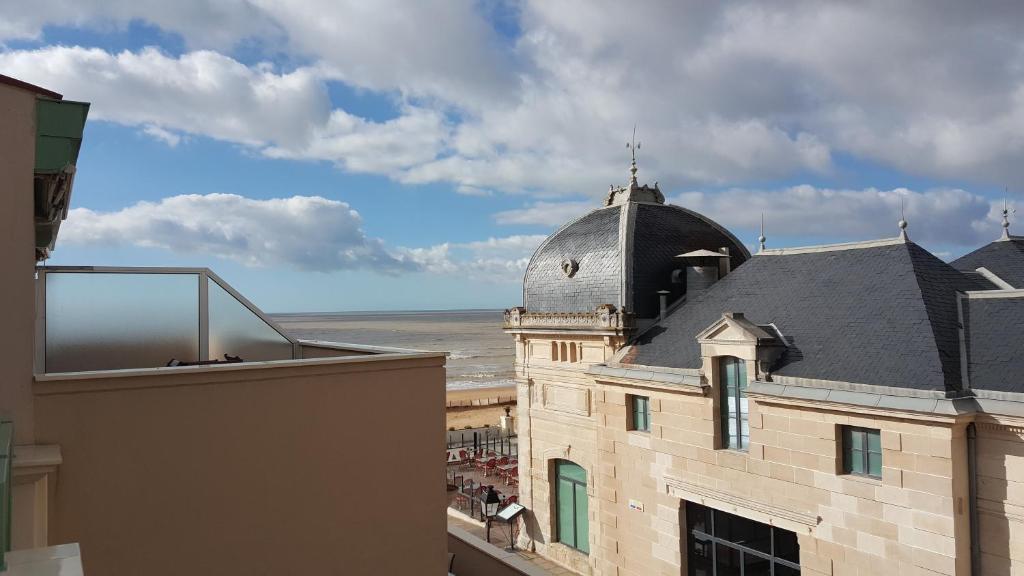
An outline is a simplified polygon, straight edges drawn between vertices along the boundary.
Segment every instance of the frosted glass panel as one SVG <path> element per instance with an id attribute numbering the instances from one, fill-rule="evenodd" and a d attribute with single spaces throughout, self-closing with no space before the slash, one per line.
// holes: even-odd
<path id="1" fill-rule="evenodd" d="M 208 289 L 209 321 L 209 349 L 210 359 L 224 360 L 224 354 L 240 357 L 244 361 L 255 361 L 291 359 L 293 355 L 291 342 L 250 310 L 213 280 L 209 278 Z"/>
<path id="2" fill-rule="evenodd" d="M 171 359 L 197 361 L 199 353 L 199 276 L 195 274 L 155 274 L 51 272 L 46 275 L 46 372 L 60 372 L 154 367 L 165 366 Z"/>

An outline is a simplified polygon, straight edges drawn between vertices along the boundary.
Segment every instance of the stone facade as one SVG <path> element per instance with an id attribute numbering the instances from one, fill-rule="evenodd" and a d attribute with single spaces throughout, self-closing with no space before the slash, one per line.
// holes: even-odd
<path id="1" fill-rule="evenodd" d="M 967 427 L 973 421 L 978 431 L 978 512 L 983 574 L 1024 574 L 1024 419 L 965 412 L 934 412 L 860 407 L 834 399 L 797 399 L 753 392 L 749 393 L 749 449 L 722 449 L 717 359 L 725 355 L 746 359 L 750 382 L 763 375 L 756 369 L 762 350 L 742 329 L 723 330 L 702 341 L 703 368 L 683 375 L 694 384 L 668 383 L 654 367 L 645 373 L 636 366 L 617 375 L 590 367 L 609 363 L 627 338 L 580 334 L 572 329 L 536 331 L 508 326 L 516 335 L 521 464 L 521 499 L 530 511 L 521 543 L 582 574 L 622 575 L 687 574 L 686 502 L 693 502 L 796 533 L 801 573 L 817 575 L 866 574 L 971 574 L 971 554 Z M 555 461 L 570 460 L 587 470 L 589 555 L 557 542 L 553 481 Z M 880 430 L 883 470 L 879 480 L 842 473 L 841 429 L 846 425 Z M 629 431 L 629 395 L 650 398 L 650 431 Z M 583 351 L 574 363 L 551 359 L 552 343 L 576 342 Z"/>

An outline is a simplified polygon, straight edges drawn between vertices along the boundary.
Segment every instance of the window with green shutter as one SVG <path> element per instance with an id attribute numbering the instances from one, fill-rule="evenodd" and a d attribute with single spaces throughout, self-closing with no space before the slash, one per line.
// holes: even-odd
<path id="1" fill-rule="evenodd" d="M 747 382 L 745 363 L 742 359 L 727 356 L 719 358 L 719 387 L 721 396 L 720 401 L 722 428 L 722 447 L 730 449 L 747 450 L 749 442 L 748 401 L 746 396 Z"/>
<path id="2" fill-rule="evenodd" d="M 630 395 L 628 404 L 630 407 L 630 419 L 628 427 L 631 430 L 646 432 L 650 432 L 650 401 L 649 397 L 643 396 Z"/>
<path id="3" fill-rule="evenodd" d="M 571 461 L 559 460 L 556 464 L 556 484 L 555 488 L 557 525 L 557 541 L 589 554 L 589 531 L 588 504 L 586 488 L 586 473 L 584 469 Z"/>
<path id="4" fill-rule="evenodd" d="M 843 457 L 843 469 L 845 473 L 876 478 L 881 478 L 882 458 L 882 453 L 880 441 L 880 430 L 874 429 L 845 426 L 842 429 Z"/>

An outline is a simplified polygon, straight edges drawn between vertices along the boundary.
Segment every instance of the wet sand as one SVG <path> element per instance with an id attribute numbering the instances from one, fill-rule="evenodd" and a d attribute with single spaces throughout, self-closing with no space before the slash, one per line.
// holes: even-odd
<path id="1" fill-rule="evenodd" d="M 270 314 L 282 327 L 299 338 L 448 352 L 447 369 L 447 427 L 463 428 L 488 425 L 497 426 L 506 406 L 514 407 L 515 395 L 513 366 L 514 352 L 512 338 L 502 332 L 502 312 L 497 310 L 410 311 L 409 312 Z"/>

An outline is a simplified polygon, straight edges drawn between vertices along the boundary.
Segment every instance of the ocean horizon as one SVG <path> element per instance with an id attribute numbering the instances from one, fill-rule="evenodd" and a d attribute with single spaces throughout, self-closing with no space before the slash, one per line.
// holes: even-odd
<path id="1" fill-rule="evenodd" d="M 508 386 L 514 385 L 514 350 L 512 337 L 502 331 L 503 309 L 465 309 L 454 310 L 353 311 L 349 312 L 275 313 L 268 315 L 291 334 L 299 338 L 448 352 L 447 373 L 447 389 L 452 390 Z"/>

